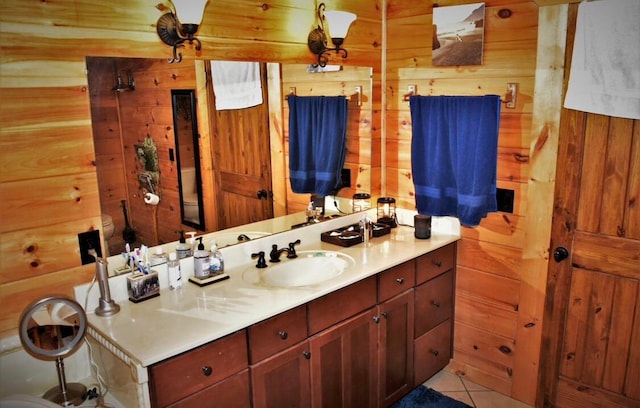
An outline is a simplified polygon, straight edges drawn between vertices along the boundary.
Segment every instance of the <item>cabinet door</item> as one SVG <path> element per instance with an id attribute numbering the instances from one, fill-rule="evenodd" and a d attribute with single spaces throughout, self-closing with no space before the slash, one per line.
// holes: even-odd
<path id="1" fill-rule="evenodd" d="M 413 361 L 414 290 L 410 289 L 378 306 L 380 315 L 379 340 L 379 365 L 380 396 L 381 406 L 388 406 L 413 388 L 413 372 L 414 368 Z"/>
<path id="2" fill-rule="evenodd" d="M 311 396 L 310 391 L 310 358 L 308 341 L 303 342 L 250 367 L 252 386 L 253 408 L 289 408 L 310 407 Z"/>
<path id="3" fill-rule="evenodd" d="M 371 309 L 320 333 L 310 339 L 311 353 L 311 375 L 313 407 L 335 408 L 346 407 L 377 407 L 377 383 L 376 374 L 377 360 L 376 339 L 377 335 L 376 308 Z"/>

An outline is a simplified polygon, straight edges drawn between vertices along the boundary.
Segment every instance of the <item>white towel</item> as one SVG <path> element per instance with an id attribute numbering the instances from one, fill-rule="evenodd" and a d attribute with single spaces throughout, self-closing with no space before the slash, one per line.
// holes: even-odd
<path id="1" fill-rule="evenodd" d="M 211 61 L 211 65 L 212 75 L 216 106 L 216 110 L 241 109 L 263 104 L 262 91 L 259 62 Z"/>
<path id="2" fill-rule="evenodd" d="M 640 119 L 640 0 L 599 0 L 583 2 L 579 5 L 571 69 L 564 106 L 571 109 L 612 116 L 635 119 Z"/>

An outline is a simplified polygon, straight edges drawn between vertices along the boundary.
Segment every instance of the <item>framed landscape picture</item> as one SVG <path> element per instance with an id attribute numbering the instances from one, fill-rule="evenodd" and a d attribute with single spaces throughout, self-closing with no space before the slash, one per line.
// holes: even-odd
<path id="1" fill-rule="evenodd" d="M 433 26 L 432 65 L 439 66 L 482 65 L 483 57 L 484 28 L 485 14 L 485 3 L 475 3 L 464 5 L 441 7 L 433 7 Z"/>

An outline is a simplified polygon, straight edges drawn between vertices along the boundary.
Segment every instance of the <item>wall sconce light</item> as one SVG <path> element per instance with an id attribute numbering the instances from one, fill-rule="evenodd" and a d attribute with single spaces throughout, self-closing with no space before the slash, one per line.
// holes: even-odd
<path id="1" fill-rule="evenodd" d="M 129 81 L 125 84 L 123 81 L 122 76 L 119 72 L 116 77 L 116 85 L 111 89 L 117 92 L 120 92 L 131 91 L 135 90 L 135 83 L 134 78 L 131 72 L 127 72 L 128 80 Z"/>
<path id="2" fill-rule="evenodd" d="M 391 197 L 380 197 L 377 201 L 377 222 L 387 225 L 392 228 L 397 227 L 396 208 L 396 200 Z"/>
<path id="3" fill-rule="evenodd" d="M 318 56 L 317 66 L 324 67 L 328 64 L 328 58 L 327 54 L 331 51 L 334 51 L 345 59 L 348 54 L 346 49 L 342 48 L 342 45 L 352 22 L 356 20 L 357 16 L 353 13 L 340 11 L 325 11 L 325 4 L 321 3 L 318 8 L 317 13 L 319 21 L 319 25 L 309 33 L 308 40 L 308 46 L 311 51 Z M 326 21 L 326 27 L 335 48 L 328 48 L 327 37 L 325 29 L 325 19 Z"/>
<path id="4" fill-rule="evenodd" d="M 183 47 L 185 42 L 191 44 L 195 43 L 195 51 L 201 50 L 201 41 L 195 35 L 202 21 L 205 7 L 209 0 L 171 0 L 176 12 L 169 12 L 164 14 L 158 19 L 157 26 L 157 32 L 161 40 L 165 43 L 173 47 L 173 58 L 169 59 L 169 63 L 177 62 L 181 62 L 182 58 L 182 54 L 177 51 L 178 48 Z"/>

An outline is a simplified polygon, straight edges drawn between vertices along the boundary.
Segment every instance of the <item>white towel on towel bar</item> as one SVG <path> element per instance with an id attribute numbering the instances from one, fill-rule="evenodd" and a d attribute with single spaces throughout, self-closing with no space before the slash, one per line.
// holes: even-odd
<path id="1" fill-rule="evenodd" d="M 262 95 L 262 91 L 259 62 L 211 61 L 211 68 L 216 110 L 241 109 L 259 105 L 263 103 Z"/>
<path id="2" fill-rule="evenodd" d="M 571 68 L 567 92 L 564 104 L 566 108 L 617 117 L 640 119 L 640 0 L 597 0 L 595 1 L 584 1 L 579 5 Z"/>

